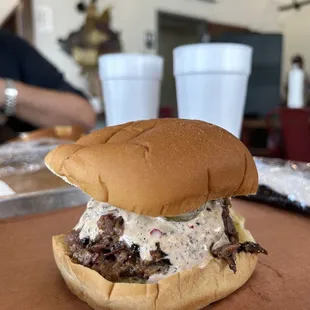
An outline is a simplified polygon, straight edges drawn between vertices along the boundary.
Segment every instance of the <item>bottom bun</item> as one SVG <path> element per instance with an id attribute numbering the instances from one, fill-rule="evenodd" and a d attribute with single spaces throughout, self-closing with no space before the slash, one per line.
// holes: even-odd
<path id="1" fill-rule="evenodd" d="M 64 240 L 65 235 L 53 236 L 53 250 L 56 263 L 66 283 L 71 291 L 82 300 L 94 309 L 99 310 L 117 309 L 136 310 L 146 310 L 150 309 L 169 310 L 188 310 L 201 309 L 214 302 L 224 298 L 232 293 L 242 286 L 250 277 L 254 270 L 257 262 L 257 255 L 246 253 L 238 253 L 236 260 L 237 271 L 235 275 L 229 268 L 225 261 L 214 259 L 204 267 L 200 267 L 196 266 L 188 270 L 176 273 L 165 278 L 156 283 L 149 284 L 117 283 L 113 283 L 107 280 L 94 270 L 72 262 L 67 254 L 67 249 Z M 243 228 L 243 224 L 239 217 L 236 227 L 239 231 L 240 241 L 253 241 L 251 234 Z"/>

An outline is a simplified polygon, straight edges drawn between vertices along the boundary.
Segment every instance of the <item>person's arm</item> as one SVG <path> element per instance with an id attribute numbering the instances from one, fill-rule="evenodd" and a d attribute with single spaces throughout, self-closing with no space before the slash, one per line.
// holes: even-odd
<path id="1" fill-rule="evenodd" d="M 50 90 L 24 84 L 20 82 L 15 82 L 18 93 L 16 111 L 16 116 L 21 119 L 39 127 L 45 127 L 57 125 L 80 125 L 87 129 L 92 129 L 95 125 L 95 114 L 90 104 L 81 96 L 68 92 Z M 4 91 L 6 84 L 4 79 L 0 79 L 0 108 L 4 103 Z"/>
<path id="2" fill-rule="evenodd" d="M 88 129 L 93 128 L 95 124 L 96 115 L 91 106 L 83 93 L 67 83 L 62 74 L 34 48 L 24 40 L 11 34 L 2 35 L 2 46 L 8 50 L 17 63 L 20 73 L 21 80 L 15 82 L 19 93 L 17 100 L 16 116 L 25 121 L 39 127 L 43 127 L 57 125 L 80 125 Z M 5 80 L 0 78 L 0 106 L 3 105 L 4 97 Z"/>

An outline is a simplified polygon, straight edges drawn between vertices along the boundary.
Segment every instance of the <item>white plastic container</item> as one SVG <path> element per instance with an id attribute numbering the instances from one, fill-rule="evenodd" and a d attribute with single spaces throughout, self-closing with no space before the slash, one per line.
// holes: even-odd
<path id="1" fill-rule="evenodd" d="M 130 54 L 120 53 L 116 54 L 101 55 L 99 59 L 99 70 L 105 106 L 106 120 L 108 126 L 110 126 L 132 121 L 157 118 L 159 109 L 162 76 L 164 63 L 163 58 L 155 55 L 139 54 Z"/>
<path id="2" fill-rule="evenodd" d="M 178 108 L 178 114 L 180 118 L 194 119 L 198 119 L 212 123 L 224 128 L 236 136 L 240 137 L 249 76 L 250 76 L 252 63 L 252 48 L 248 46 L 239 44 L 217 43 L 208 43 L 204 44 L 196 44 L 177 47 L 174 51 L 174 73 L 176 81 Z"/>
<path id="3" fill-rule="evenodd" d="M 304 86 L 305 75 L 303 70 L 296 65 L 293 65 L 292 69 L 290 70 L 288 84 L 288 107 L 291 108 L 303 108 L 304 106 Z"/>

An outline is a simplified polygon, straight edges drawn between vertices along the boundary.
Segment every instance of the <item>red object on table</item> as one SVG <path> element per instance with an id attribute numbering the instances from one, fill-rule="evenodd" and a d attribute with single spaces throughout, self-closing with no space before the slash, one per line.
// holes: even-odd
<path id="1" fill-rule="evenodd" d="M 310 162 L 310 109 L 294 109 L 282 108 L 279 112 L 282 129 L 284 144 L 285 158 L 291 160 L 306 162 Z"/>

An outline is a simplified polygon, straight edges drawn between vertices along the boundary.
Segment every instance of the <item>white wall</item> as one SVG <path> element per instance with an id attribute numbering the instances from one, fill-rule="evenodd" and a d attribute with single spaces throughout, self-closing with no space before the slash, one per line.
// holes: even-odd
<path id="1" fill-rule="evenodd" d="M 157 32 L 157 11 L 160 10 L 219 22 L 247 27 L 264 32 L 273 32 L 279 30 L 276 14 L 275 6 L 269 0 L 265 1 L 235 0 L 221 0 L 219 4 L 210 4 L 195 0 L 98 0 L 99 4 L 105 7 L 112 5 L 113 9 L 112 15 L 113 19 L 112 27 L 120 32 L 125 52 L 144 52 L 144 47 L 143 38 L 146 31 Z M 81 76 L 79 68 L 70 57 L 60 50 L 57 42 L 57 38 L 66 36 L 71 31 L 76 29 L 82 24 L 84 15 L 79 13 L 75 10 L 76 0 L 33 0 L 35 12 L 34 16 L 36 17 L 42 6 L 48 6 L 53 12 L 53 23 L 54 29 L 52 33 L 46 33 L 41 31 L 38 27 L 38 21 L 35 17 L 35 43 L 39 50 L 44 54 L 59 68 L 66 73 L 66 77 L 75 85 L 86 89 L 86 83 L 84 77 Z"/>
<path id="2" fill-rule="evenodd" d="M 59 45 L 56 39 L 66 37 L 70 32 L 78 29 L 83 23 L 85 15 L 78 12 L 75 8 L 78 1 L 74 0 L 33 0 L 34 14 L 34 43 L 39 50 L 54 64 L 63 72 L 68 80 L 74 85 L 82 89 L 86 89 L 87 85 L 85 77 L 80 74 L 80 67 L 76 64 L 72 58 L 61 50 Z M 138 10 L 136 11 L 130 3 L 135 0 L 107 0 L 105 1 L 99 1 L 99 5 L 103 4 L 102 9 L 111 5 L 113 8 L 112 14 L 113 16 L 112 20 L 114 29 L 121 31 L 123 37 L 125 37 L 125 51 L 135 51 L 135 28 L 137 25 Z M 40 30 L 40 16 L 42 6 L 44 9 L 48 8 L 51 10 L 53 19 L 53 31 L 49 32 Z"/>
<path id="3" fill-rule="evenodd" d="M 280 22 L 281 28 L 283 32 L 284 38 L 283 61 L 283 78 L 285 78 L 288 71 L 290 67 L 290 59 L 294 54 L 298 53 L 303 55 L 305 60 L 305 66 L 306 70 L 310 75 L 310 23 L 309 19 L 310 13 L 310 6 L 306 6 L 300 11 L 290 11 L 286 13 L 282 13 L 280 16 Z"/>
<path id="4" fill-rule="evenodd" d="M 157 11 L 162 11 L 204 19 L 215 22 L 226 24 L 242 26 L 263 32 L 274 32 L 279 31 L 279 26 L 277 20 L 277 15 L 275 5 L 271 1 L 230 0 L 223 0 L 216 4 L 210 4 L 205 2 L 194 0 L 134 0 L 141 13 L 139 25 L 135 30 L 136 33 L 134 47 L 139 50 L 143 50 L 143 35 L 146 30 L 157 31 Z"/>
<path id="5" fill-rule="evenodd" d="M 309 19 L 310 13 L 310 5 L 304 7 L 299 11 L 291 10 L 281 14 L 277 10 L 278 3 L 286 4 L 290 1 L 274 0 L 219 0 L 219 4 L 208 4 L 194 0 L 134 0 L 139 1 L 144 13 L 142 20 L 140 30 L 136 31 L 135 43 L 134 46 L 142 51 L 143 49 L 143 33 L 147 29 L 156 31 L 156 14 L 158 10 L 163 10 L 169 12 L 191 16 L 217 22 L 247 27 L 251 29 L 266 33 L 279 32 L 283 34 L 282 78 L 284 81 L 290 68 L 290 62 L 291 56 L 297 53 L 303 54 L 305 59 L 306 70 L 310 76 L 310 23 Z"/>
<path id="6" fill-rule="evenodd" d="M 3 23 L 10 14 L 16 7 L 19 2 L 19 0 L 0 0 L 0 25 Z"/>
<path id="7" fill-rule="evenodd" d="M 58 69 L 65 73 L 67 79 L 73 84 L 84 89 L 86 85 L 85 79 L 80 74 L 80 70 L 79 66 L 75 64 L 74 60 L 62 51 L 61 50 L 58 44 L 57 39 L 65 36 L 83 23 L 83 16 L 74 11 L 74 7 L 78 1 L 72 0 L 33 0 L 34 16 L 34 42 L 37 48 L 53 63 L 58 67 Z M 52 24 L 51 31 L 47 30 L 40 30 L 40 16 L 42 7 L 51 9 Z"/>

